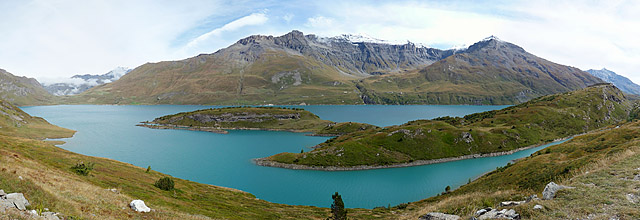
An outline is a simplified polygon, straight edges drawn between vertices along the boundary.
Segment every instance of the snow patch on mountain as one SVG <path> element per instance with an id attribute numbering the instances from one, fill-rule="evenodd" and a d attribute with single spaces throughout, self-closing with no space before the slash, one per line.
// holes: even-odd
<path id="1" fill-rule="evenodd" d="M 612 71 L 605 68 L 600 70 L 596 70 L 590 69 L 585 71 L 599 78 L 606 82 L 612 83 L 622 91 L 626 93 L 640 95 L 640 86 L 634 83 L 626 77 L 619 75 Z"/>
<path id="2" fill-rule="evenodd" d="M 50 93 L 57 96 L 69 95 L 73 95 L 78 94 L 85 91 L 90 88 L 99 85 L 112 82 L 117 80 L 132 70 L 126 67 L 118 67 L 106 73 L 101 75 L 83 74 L 85 75 L 75 75 L 70 78 L 54 79 L 42 79 L 41 81 L 44 88 Z"/>

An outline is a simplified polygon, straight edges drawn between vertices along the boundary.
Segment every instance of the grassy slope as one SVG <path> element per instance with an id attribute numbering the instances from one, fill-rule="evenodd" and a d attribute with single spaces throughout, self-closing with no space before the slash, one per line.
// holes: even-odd
<path id="1" fill-rule="evenodd" d="M 84 219 L 206 219 L 211 218 L 220 219 L 322 219 L 329 215 L 328 209 L 314 207 L 277 204 L 257 199 L 251 194 L 232 189 L 193 182 L 174 178 L 177 190 L 166 192 L 153 186 L 154 181 L 168 175 L 153 171 L 146 173 L 144 168 L 108 159 L 86 156 L 67 151 L 54 146 L 49 142 L 38 140 L 50 137 L 67 137 L 72 135 L 73 131 L 48 124 L 45 120 L 29 116 L 8 103 L 3 103 L 2 112 L 8 112 L 29 122 L 19 128 L 10 128 L 13 122 L 7 116 L 1 120 L 0 147 L 0 188 L 8 192 L 23 192 L 32 205 L 30 209 L 41 209 L 45 207 L 69 217 L 76 217 Z M 136 213 L 127 208 L 128 203 L 134 199 L 143 199 L 155 212 L 145 214 Z M 81 161 L 96 163 L 95 168 L 89 176 L 79 176 L 69 168 Z M 357 218 L 367 219 L 374 218 L 388 218 L 391 213 L 379 213 L 364 209 L 354 209 L 350 211 Z M 21 218 L 19 214 L 11 213 L 0 213 L 0 217 Z M 117 188 L 118 194 L 106 189 Z"/>
<path id="2" fill-rule="evenodd" d="M 588 131 L 627 120 L 631 105 L 617 88 L 607 85 L 601 85 L 563 94 L 546 96 L 515 106 L 504 109 L 468 115 L 463 118 L 441 118 L 434 120 L 421 120 L 409 122 L 402 125 L 356 132 L 328 140 L 313 151 L 300 154 L 294 153 L 283 153 L 267 158 L 277 162 L 316 166 L 341 166 L 346 167 L 360 165 L 381 165 L 453 157 L 472 154 L 482 154 L 507 151 L 542 143 Z"/>
<path id="3" fill-rule="evenodd" d="M 31 116 L 8 102 L 0 99 L 0 135 L 35 139 L 56 138 L 60 138 L 72 136 L 75 131 L 74 131 L 49 124 L 45 119 Z"/>
<path id="4" fill-rule="evenodd" d="M 636 205 L 625 198 L 627 193 L 638 194 L 636 181 L 632 180 L 638 173 L 637 169 L 640 165 L 640 122 L 636 121 L 616 128 L 612 125 L 606 129 L 577 137 L 562 144 L 551 146 L 513 164 L 499 168 L 450 193 L 409 204 L 407 208 L 398 213 L 400 219 L 414 219 L 428 212 L 435 211 L 460 215 L 469 218 L 477 210 L 488 206 L 496 208 L 500 201 L 523 200 L 527 196 L 536 194 L 540 197 L 545 185 L 551 181 L 577 188 L 560 191 L 554 200 L 544 201 L 540 200 L 514 207 L 525 219 L 585 219 L 591 214 L 591 219 L 609 219 L 613 217 L 620 219 L 638 219 L 640 215 Z M 544 211 L 535 211 L 531 208 L 538 203 L 545 207 Z"/>
<path id="5" fill-rule="evenodd" d="M 323 120 L 314 114 L 306 110 L 300 109 L 273 107 L 229 107 L 227 108 L 221 108 L 200 110 L 159 117 L 152 121 L 152 123 L 167 125 L 172 125 L 194 127 L 213 127 L 219 129 L 258 129 L 281 130 L 287 130 L 303 132 L 312 132 L 320 130 L 326 127 L 332 122 Z M 236 116 L 256 115 L 252 118 L 261 121 L 254 121 L 240 120 L 233 122 L 215 122 L 217 121 L 205 122 L 195 120 L 192 116 L 231 117 L 231 115 Z M 298 115 L 299 119 L 278 119 L 274 116 L 279 116 L 294 115 Z"/>

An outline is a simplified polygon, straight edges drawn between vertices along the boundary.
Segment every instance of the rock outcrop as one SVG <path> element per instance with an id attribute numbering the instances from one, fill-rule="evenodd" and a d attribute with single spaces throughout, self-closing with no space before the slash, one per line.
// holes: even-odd
<path id="1" fill-rule="evenodd" d="M 559 185 L 553 182 L 548 183 L 542 193 L 543 195 L 543 200 L 550 200 L 554 198 L 557 192 L 558 191 L 564 189 L 570 189 L 574 187 L 562 186 L 564 185 Z"/>
<path id="2" fill-rule="evenodd" d="M 488 208 L 486 209 L 490 209 L 477 217 L 478 220 L 489 219 L 518 219 L 522 218 L 520 216 L 515 210 L 511 209 L 503 209 L 501 210 Z"/>
<path id="3" fill-rule="evenodd" d="M 30 219 L 34 217 L 41 217 L 37 219 L 52 220 L 60 220 L 58 213 L 52 212 L 43 212 L 39 214 L 37 210 L 27 210 L 26 207 L 31 205 L 27 199 L 26 199 L 22 193 L 11 193 L 7 194 L 2 190 L 0 188 L 0 212 L 4 212 L 10 209 L 15 209 L 20 210 L 22 214 Z M 48 208 L 43 209 L 48 211 Z"/>
<path id="4" fill-rule="evenodd" d="M 16 208 L 22 211 L 26 210 L 26 206 L 30 206 L 30 204 L 27 200 L 22 193 L 10 193 L 5 196 L 4 195 L 4 200 L 11 202 L 15 205 Z"/>

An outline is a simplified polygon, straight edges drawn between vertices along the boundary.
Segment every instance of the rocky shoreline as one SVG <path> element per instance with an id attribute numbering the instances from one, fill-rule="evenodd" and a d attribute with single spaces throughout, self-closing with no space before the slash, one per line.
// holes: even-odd
<path id="1" fill-rule="evenodd" d="M 428 160 L 419 160 L 411 162 L 387 165 L 361 165 L 348 167 L 330 166 L 313 166 L 293 164 L 287 164 L 269 160 L 266 158 L 261 158 L 253 159 L 254 163 L 261 166 L 284 168 L 288 169 L 303 170 L 337 171 L 348 171 L 365 170 L 376 169 L 395 168 L 416 166 L 448 162 L 467 159 L 487 157 L 492 157 L 512 154 L 516 152 L 537 147 L 551 143 L 570 139 L 579 135 L 574 135 L 568 137 L 556 139 L 551 142 L 529 146 L 508 151 L 483 154 L 474 154 L 461 156 Z"/>
<path id="2" fill-rule="evenodd" d="M 180 126 L 176 125 L 158 124 L 154 124 L 146 122 L 142 122 L 135 126 L 145 127 L 153 129 L 171 129 L 182 130 L 199 131 L 203 131 L 222 134 L 228 134 L 228 130 L 244 130 L 267 131 L 282 131 L 299 133 L 310 132 L 302 130 L 280 129 L 256 128 L 229 128 L 207 127 L 202 127 Z M 306 134 L 309 136 L 326 136 L 320 133 L 320 135 L 311 133 L 313 134 Z M 337 135 L 328 135 L 325 137 L 333 137 Z"/>
<path id="3" fill-rule="evenodd" d="M 144 122 L 140 123 L 135 126 L 145 127 L 153 129 L 169 129 L 182 130 L 199 131 L 203 131 L 222 134 L 226 134 L 229 132 L 228 131 L 212 127 L 198 127 L 182 126 L 170 125 L 156 124 L 152 124 Z"/>

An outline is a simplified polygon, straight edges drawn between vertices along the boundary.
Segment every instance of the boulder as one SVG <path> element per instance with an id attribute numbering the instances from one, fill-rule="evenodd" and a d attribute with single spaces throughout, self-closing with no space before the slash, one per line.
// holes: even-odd
<path id="1" fill-rule="evenodd" d="M 543 199 L 546 200 L 550 200 L 554 198 L 557 191 L 567 188 L 574 188 L 561 185 L 559 185 L 553 182 L 549 182 L 551 183 L 547 184 L 542 193 L 543 195 Z"/>
<path id="2" fill-rule="evenodd" d="M 505 201 L 500 203 L 500 206 L 514 206 L 526 203 L 526 201 Z"/>
<path id="3" fill-rule="evenodd" d="M 545 208 L 543 206 L 538 204 L 539 205 L 536 205 L 532 208 L 535 210 L 541 210 Z"/>
<path id="4" fill-rule="evenodd" d="M 150 212 L 151 210 L 150 208 L 145 205 L 144 201 L 140 200 L 133 200 L 130 204 L 131 209 L 132 209 L 137 212 Z"/>
<path id="5" fill-rule="evenodd" d="M 6 198 L 6 194 L 7 195 L 1 188 L 0 191 L 0 199 L 2 199 Z"/>
<path id="6" fill-rule="evenodd" d="M 457 220 L 461 219 L 460 216 L 448 214 L 440 213 L 436 212 L 432 212 L 430 213 L 429 213 L 420 217 L 419 216 L 419 220 Z"/>
<path id="7" fill-rule="evenodd" d="M 490 207 L 482 209 L 481 209 L 477 211 L 476 212 L 476 216 L 480 216 L 486 213 L 487 212 L 492 210 L 492 208 Z"/>
<path id="8" fill-rule="evenodd" d="M 43 212 L 42 214 L 41 212 L 41 217 L 42 217 L 46 220 L 59 220 L 61 219 L 57 216 L 58 214 L 59 213 L 51 212 Z"/>
<path id="9" fill-rule="evenodd" d="M 478 220 L 491 219 L 520 219 L 520 215 L 515 212 L 516 211 L 512 209 L 506 210 L 508 209 L 496 210 L 498 209 L 493 209 L 477 217 Z"/>
<path id="10" fill-rule="evenodd" d="M 11 208 L 15 208 L 15 206 L 13 202 L 11 201 L 6 200 L 2 199 L 0 199 L 0 211 L 1 211 Z"/>
<path id="11" fill-rule="evenodd" d="M 22 193 L 11 193 L 6 195 L 6 200 L 14 203 L 15 207 L 22 211 L 26 210 L 26 206 L 30 206 L 30 204 L 26 199 Z"/>

